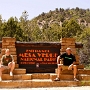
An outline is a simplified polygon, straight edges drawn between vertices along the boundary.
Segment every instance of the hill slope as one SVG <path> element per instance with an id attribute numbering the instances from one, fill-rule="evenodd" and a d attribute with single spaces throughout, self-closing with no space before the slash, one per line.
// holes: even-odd
<path id="1" fill-rule="evenodd" d="M 75 8 L 70 9 L 66 9 L 60 8 L 61 9 L 56 8 L 56 10 L 52 11 L 51 10 L 47 13 L 44 13 L 44 12 L 35 18 L 35 20 L 37 20 L 38 25 L 40 28 L 44 28 L 45 25 L 48 26 L 51 24 L 56 23 L 60 25 L 66 20 L 69 20 L 73 18 L 76 20 L 77 20 L 77 22 L 81 25 L 82 24 L 86 26 L 89 26 L 90 22 L 90 10 L 88 9 L 81 9 L 77 7 L 74 9 Z"/>

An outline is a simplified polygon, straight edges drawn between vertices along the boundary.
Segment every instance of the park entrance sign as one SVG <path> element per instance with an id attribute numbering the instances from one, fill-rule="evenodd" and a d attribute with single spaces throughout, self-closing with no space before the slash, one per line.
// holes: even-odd
<path id="1" fill-rule="evenodd" d="M 81 43 L 77 43 L 76 44 L 75 39 L 71 38 L 61 38 L 63 39 L 59 42 L 20 42 L 15 40 L 17 39 L 10 37 L 3 37 L 1 42 L 0 40 L 0 59 L 2 55 L 5 54 L 4 48 L 5 50 L 6 48 L 10 49 L 10 53 L 13 55 L 16 65 L 17 68 L 25 68 L 28 74 L 29 73 L 34 73 L 32 72 L 36 73 L 41 72 L 39 73 L 47 72 L 45 73 L 55 72 L 55 70 L 57 67 L 57 60 L 56 60 L 58 55 L 61 53 L 65 52 L 66 48 L 68 47 L 72 48 L 73 53 L 72 51 L 72 53 L 76 54 L 76 53 L 76 49 L 74 48 L 82 48 L 83 45 Z M 75 56 L 77 57 L 76 61 L 77 59 L 77 65 L 79 62 L 79 57 L 78 59 L 77 55 Z"/>
<path id="2" fill-rule="evenodd" d="M 51 42 L 47 43 L 23 43 L 17 42 L 16 46 L 17 50 L 17 61 L 19 65 L 20 68 L 26 68 L 27 72 L 54 72 L 56 67 L 57 67 L 57 60 L 56 60 L 58 55 L 60 54 L 60 43 L 49 43 Z"/>

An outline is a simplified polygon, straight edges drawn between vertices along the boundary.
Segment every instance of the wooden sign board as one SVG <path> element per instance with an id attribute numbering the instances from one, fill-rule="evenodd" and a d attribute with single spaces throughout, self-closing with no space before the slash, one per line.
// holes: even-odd
<path id="1" fill-rule="evenodd" d="M 22 68 L 26 68 L 27 72 L 33 72 L 37 73 L 38 72 L 55 72 L 55 68 L 57 67 L 57 60 L 56 60 L 58 55 L 60 54 L 60 44 L 58 43 L 53 44 L 55 43 L 47 43 L 49 44 L 44 43 L 36 44 L 38 43 L 26 44 L 25 46 L 25 43 L 19 46 L 17 46 L 17 57 L 18 63 L 21 69 Z"/>

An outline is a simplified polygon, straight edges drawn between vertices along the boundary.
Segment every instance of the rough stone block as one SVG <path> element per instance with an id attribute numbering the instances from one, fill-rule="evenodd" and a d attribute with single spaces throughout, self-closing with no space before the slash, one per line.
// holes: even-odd
<path id="1" fill-rule="evenodd" d="M 6 74 L 10 72 L 8 71 L 10 70 L 6 69 L 1 73 Z"/>
<path id="2" fill-rule="evenodd" d="M 86 68 L 86 74 L 90 75 L 90 69 L 87 70 Z"/>
<path id="3" fill-rule="evenodd" d="M 82 65 L 77 65 L 78 70 L 78 74 L 80 74 L 84 73 L 83 70 L 86 73 L 89 72 L 88 70 L 87 72 L 84 70 L 84 66 L 85 65 L 80 64 Z M 74 70 L 64 70 L 60 73 L 63 74 L 73 74 L 72 71 Z M 58 68 L 56 68 L 55 71 L 56 75 L 58 71 Z"/>
<path id="4" fill-rule="evenodd" d="M 15 70 L 13 72 L 14 75 L 21 74 L 26 74 L 26 69 L 15 68 Z M 3 72 L 3 74 L 9 74 L 10 70 L 9 69 L 5 69 Z M 17 63 L 16 65 L 18 65 Z"/>
<path id="5" fill-rule="evenodd" d="M 4 42 L 3 41 L 2 46 L 6 46 L 10 45 L 9 42 Z"/>
<path id="6" fill-rule="evenodd" d="M 32 74 L 24 74 L 26 75 L 22 75 L 22 80 L 31 80 L 32 78 Z"/>
<path id="7" fill-rule="evenodd" d="M 13 76 L 11 76 L 8 74 L 2 74 L 2 80 L 13 80 Z"/>
<path id="8" fill-rule="evenodd" d="M 25 88 L 32 88 L 31 83 L 32 85 L 32 81 L 27 80 L 23 80 L 25 81 L 22 81 L 22 86 L 20 87 Z"/>
<path id="9" fill-rule="evenodd" d="M 11 55 L 16 55 L 16 52 L 10 52 Z M 5 51 L 2 51 L 1 54 L 4 55 L 5 53 Z"/>
<path id="10" fill-rule="evenodd" d="M 33 80 L 31 84 L 31 87 L 37 88 L 38 87 L 51 87 L 52 85 L 52 81 L 50 80 L 42 80 L 38 79 L 40 80 Z"/>
<path id="11" fill-rule="evenodd" d="M 63 80 L 59 82 L 57 82 L 53 81 L 52 84 L 53 88 L 54 86 L 59 87 L 67 87 L 72 86 L 70 87 L 77 86 L 78 86 L 78 82 L 72 81 L 66 81 L 68 80 L 64 81 Z"/>
<path id="12" fill-rule="evenodd" d="M 11 42 L 15 42 L 16 40 L 16 38 L 8 37 L 3 37 L 2 39 L 2 43 Z"/>
<path id="13" fill-rule="evenodd" d="M 14 75 L 13 78 L 13 80 L 22 80 L 22 75 Z"/>
<path id="14" fill-rule="evenodd" d="M 15 69 L 13 73 L 16 75 L 19 74 L 26 74 L 26 69 Z"/>
<path id="15" fill-rule="evenodd" d="M 16 55 L 16 52 L 11 52 L 10 51 L 11 55 Z"/>
<path id="16" fill-rule="evenodd" d="M 10 47 L 12 48 L 7 48 L 11 51 L 9 52 L 16 52 L 16 48 Z"/>
<path id="17" fill-rule="evenodd" d="M 62 42 L 69 42 L 67 41 L 71 42 L 75 42 L 75 38 L 63 38 L 59 40 Z"/>
<path id="18" fill-rule="evenodd" d="M 21 88 L 22 86 L 22 81 L 17 81 L 19 80 L 15 81 L 10 80 L 8 81 L 4 81 L 0 82 L 0 88 Z"/>
<path id="19" fill-rule="evenodd" d="M 84 74 L 82 74 L 78 76 L 79 80 L 82 81 L 80 80 L 86 81 L 90 81 L 90 75 Z"/>
<path id="20" fill-rule="evenodd" d="M 50 74 L 50 78 L 53 82 L 54 80 L 57 76 L 57 74 Z"/>
<path id="21" fill-rule="evenodd" d="M 10 47 L 11 46 L 15 46 L 15 42 L 9 42 Z"/>
<path id="22" fill-rule="evenodd" d="M 63 80 L 73 80 L 74 79 L 74 75 L 60 75 L 60 79 Z"/>
<path id="23" fill-rule="evenodd" d="M 32 79 L 49 79 L 50 78 L 50 74 L 48 74 L 46 73 L 47 74 L 42 73 L 44 74 L 40 73 L 35 74 L 37 73 L 33 74 L 32 75 Z"/>
<path id="24" fill-rule="evenodd" d="M 15 48 L 14 44 L 13 46 L 11 46 L 7 45 L 9 46 L 4 45 L 3 47 L 2 45 L 2 49 L 6 49 Z"/>

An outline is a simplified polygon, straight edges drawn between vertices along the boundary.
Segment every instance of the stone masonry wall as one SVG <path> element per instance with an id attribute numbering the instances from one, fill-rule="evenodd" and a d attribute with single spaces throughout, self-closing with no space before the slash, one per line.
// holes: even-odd
<path id="1" fill-rule="evenodd" d="M 4 55 L 5 53 L 5 49 L 9 49 L 11 54 L 11 56 L 12 54 L 15 61 L 16 65 L 17 63 L 17 57 L 15 44 L 16 40 L 15 38 L 7 37 L 3 37 L 2 40 L 2 46 L 1 55 Z"/>
<path id="2" fill-rule="evenodd" d="M 5 49 L 10 49 L 10 52 L 13 56 L 16 64 L 18 65 L 17 62 L 17 56 L 15 44 L 16 40 L 15 38 L 7 37 L 3 37 L 2 40 L 2 48 L 0 58 L 4 53 L 5 55 Z M 79 64 L 79 59 L 80 61 L 79 56 L 76 52 L 75 43 L 75 39 L 73 38 L 61 38 L 60 43 L 61 43 L 61 47 L 60 52 L 61 54 L 65 52 L 67 47 L 70 47 L 72 50 L 73 55 L 74 54 L 76 58 L 77 64 Z M 17 65 L 17 67 L 18 67 L 18 66 Z"/>
<path id="3" fill-rule="evenodd" d="M 60 52 L 61 54 L 65 52 L 66 51 L 66 47 L 67 49 L 68 47 L 72 49 L 72 54 L 74 54 L 75 55 L 77 64 L 79 64 L 79 59 L 80 61 L 79 56 L 76 52 L 75 43 L 75 39 L 73 38 L 61 38 L 60 43 L 61 43 L 61 47 Z"/>

